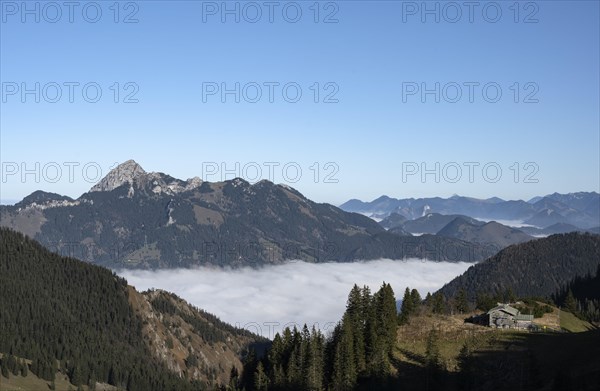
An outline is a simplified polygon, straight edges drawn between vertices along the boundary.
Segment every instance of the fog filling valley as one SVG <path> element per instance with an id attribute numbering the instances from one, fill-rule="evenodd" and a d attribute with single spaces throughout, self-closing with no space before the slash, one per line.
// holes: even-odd
<path id="1" fill-rule="evenodd" d="M 194 305 L 217 316 L 223 321 L 270 338 L 288 326 L 301 328 L 305 323 L 310 327 L 314 325 L 325 333 L 332 330 L 344 312 L 348 293 L 355 283 L 360 286 L 369 285 L 373 294 L 384 281 L 391 284 L 397 300 L 401 300 L 405 287 L 416 288 L 423 297 L 429 292 L 434 292 L 455 277 L 461 274 L 473 264 L 467 263 L 455 263 L 428 261 L 413 259 L 402 261 L 394 261 L 385 259 L 367 262 L 314 264 L 298 261 L 255 269 L 251 268 L 232 269 L 203 267 L 192 269 L 174 269 L 153 271 L 143 270 L 122 270 L 117 272 L 140 291 L 155 288 L 172 292 Z"/>

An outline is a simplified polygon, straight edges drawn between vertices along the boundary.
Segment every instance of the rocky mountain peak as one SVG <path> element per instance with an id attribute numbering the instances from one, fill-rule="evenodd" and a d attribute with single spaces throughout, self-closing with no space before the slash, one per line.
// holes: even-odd
<path id="1" fill-rule="evenodd" d="M 136 178 L 147 174 L 145 170 L 136 162 L 133 160 L 128 160 L 110 171 L 102 180 L 92 187 L 90 191 L 110 191 L 126 183 L 132 184 Z"/>

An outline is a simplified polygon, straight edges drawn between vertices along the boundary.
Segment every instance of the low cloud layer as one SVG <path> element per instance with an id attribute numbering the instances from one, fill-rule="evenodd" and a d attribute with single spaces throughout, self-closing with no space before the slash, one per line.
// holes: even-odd
<path id="1" fill-rule="evenodd" d="M 152 288 L 163 289 L 174 293 L 196 306 L 216 315 L 224 321 L 271 338 L 287 326 L 315 325 L 325 332 L 332 329 L 344 312 L 348 293 L 354 284 L 369 286 L 374 293 L 384 281 L 391 284 L 398 300 L 402 298 L 403 292 L 407 286 L 418 289 L 423 296 L 438 289 L 453 278 L 464 272 L 472 264 L 423 261 L 417 259 L 404 261 L 379 260 L 367 262 L 314 264 L 302 262 L 292 262 L 281 265 L 260 268 L 224 269 L 206 268 L 151 271 L 139 270 L 125 270 L 118 272 L 140 291 Z"/>

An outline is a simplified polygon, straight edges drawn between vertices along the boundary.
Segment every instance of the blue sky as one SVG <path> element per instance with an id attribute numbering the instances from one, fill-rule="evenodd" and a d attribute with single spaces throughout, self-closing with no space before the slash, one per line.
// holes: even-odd
<path id="1" fill-rule="evenodd" d="M 379 1 L 295 2 L 273 2 L 272 23 L 265 2 L 226 2 L 228 9 L 239 9 L 238 15 L 224 13 L 223 2 L 179 1 L 98 2 L 77 2 L 71 11 L 60 2 L 27 2 L 28 14 L 20 2 L 2 1 L 0 51 L 2 91 L 1 120 L 2 201 L 20 199 L 38 188 L 78 197 L 115 163 L 133 158 L 148 171 L 161 171 L 182 179 L 197 176 L 212 181 L 237 177 L 269 179 L 295 187 L 316 201 L 338 204 L 350 198 L 373 199 L 383 194 L 400 198 L 459 194 L 478 197 L 528 198 L 553 192 L 594 191 L 600 190 L 599 57 L 599 1 L 547 1 L 525 2 L 475 2 L 471 20 L 464 2 L 427 2 L 428 14 L 423 2 Z M 234 93 L 220 95 L 222 87 L 233 90 L 239 82 L 239 104 Z M 21 95 L 23 87 L 34 91 L 39 82 L 39 104 L 34 93 Z M 434 91 L 438 82 L 439 103 L 434 93 L 420 95 L 423 88 Z M 73 102 L 69 102 L 69 85 L 73 90 Z M 422 178 L 423 168 L 433 172 Z"/>

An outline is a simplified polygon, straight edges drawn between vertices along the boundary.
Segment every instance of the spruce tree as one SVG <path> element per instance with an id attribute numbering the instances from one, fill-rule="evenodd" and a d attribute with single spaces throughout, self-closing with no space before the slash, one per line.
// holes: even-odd
<path id="1" fill-rule="evenodd" d="M 284 369 L 285 363 L 283 362 L 285 351 L 284 343 L 279 333 L 276 333 L 270 348 L 267 354 L 267 361 L 268 365 L 266 369 L 272 385 L 276 388 L 283 387 L 285 380 L 285 376 Z"/>
<path id="2" fill-rule="evenodd" d="M 0 358 L 0 371 L 2 376 L 8 379 L 9 377 L 9 372 L 7 362 L 7 356 L 5 353 L 2 358 L 1 360 Z"/>
<path id="3" fill-rule="evenodd" d="M 515 295 L 513 290 L 512 287 L 507 287 L 504 293 L 503 300 L 506 303 L 514 303 L 516 300 L 516 295 Z"/>
<path id="4" fill-rule="evenodd" d="M 28 375 L 28 365 L 25 359 L 24 361 L 23 359 L 22 363 L 21 374 L 23 377 L 27 377 Z"/>
<path id="5" fill-rule="evenodd" d="M 399 317 L 399 323 L 403 325 L 408 323 L 410 316 L 413 311 L 413 303 L 409 287 L 406 287 L 403 298 L 400 312 Z"/>
<path id="6" fill-rule="evenodd" d="M 489 295 L 485 293 L 481 292 L 479 292 L 476 297 L 476 308 L 483 311 L 487 312 L 488 311 L 492 308 L 496 306 L 497 300 Z"/>
<path id="7" fill-rule="evenodd" d="M 418 291 L 419 290 L 413 289 L 411 291 L 411 300 L 413 308 L 413 310 L 416 310 L 421 304 L 422 299 Z"/>
<path id="8" fill-rule="evenodd" d="M 350 322 L 350 326 L 353 330 L 354 340 L 355 365 L 356 369 L 359 373 L 366 369 L 365 352 L 365 321 L 364 317 L 365 313 L 363 293 L 359 287 L 355 284 L 348 297 L 346 311 Z"/>
<path id="9" fill-rule="evenodd" d="M 370 295 L 370 290 L 363 290 L 363 301 L 370 304 L 365 306 L 364 321 L 365 319 L 365 331 L 364 335 L 365 343 L 365 354 L 366 368 L 368 373 L 372 373 L 374 370 L 374 364 L 377 355 L 382 349 L 376 312 L 375 297 Z"/>
<path id="10" fill-rule="evenodd" d="M 334 339 L 334 357 L 333 368 L 332 389 L 343 391 L 353 389 L 356 383 L 357 377 L 353 347 L 354 346 L 353 339 L 352 329 L 346 315 L 345 315 L 341 323 L 336 327 Z"/>
<path id="11" fill-rule="evenodd" d="M 432 312 L 436 314 L 442 314 L 446 311 L 445 310 L 444 298 L 442 294 L 438 292 L 433 295 L 432 296 Z"/>
<path id="12" fill-rule="evenodd" d="M 13 375 L 17 376 L 19 373 L 19 368 L 17 360 L 15 356 L 11 354 L 8 355 L 7 364 L 8 369 Z"/>
<path id="13" fill-rule="evenodd" d="M 76 386 L 80 386 L 83 382 L 82 374 L 79 365 L 75 365 L 72 371 L 70 378 L 70 382 Z"/>
<path id="14" fill-rule="evenodd" d="M 229 388 L 233 390 L 237 390 L 239 386 L 239 372 L 237 368 L 238 367 L 232 366 L 229 377 Z"/>
<path id="15" fill-rule="evenodd" d="M 300 353 L 300 348 L 301 338 L 299 332 L 295 326 L 292 332 L 290 341 L 288 345 L 288 357 L 286 369 L 286 379 L 288 386 L 295 389 L 299 387 L 301 383 L 302 373 L 302 361 Z"/>
<path id="16" fill-rule="evenodd" d="M 468 311 L 469 307 L 467 296 L 466 292 L 464 288 L 460 288 L 455 297 L 455 305 L 458 312 L 462 314 Z"/>
<path id="17" fill-rule="evenodd" d="M 94 391 L 96 388 L 96 383 L 97 381 L 96 376 L 94 372 L 92 372 L 89 377 L 87 384 L 88 384 L 88 388 L 90 391 Z"/>
<path id="18" fill-rule="evenodd" d="M 323 386 L 324 368 L 325 364 L 324 359 L 324 339 L 321 333 L 313 326 L 311 337 L 309 341 L 306 377 L 305 384 L 307 390 L 322 390 Z"/>
<path id="19" fill-rule="evenodd" d="M 264 371 L 263 363 L 259 361 L 254 377 L 254 384 L 255 390 L 260 391 L 266 391 L 268 388 L 268 379 Z"/>
<path id="20" fill-rule="evenodd" d="M 572 290 L 571 292 L 570 288 L 565 299 L 564 305 L 565 309 L 573 314 L 577 314 L 577 302 L 574 296 Z"/>
<path id="21" fill-rule="evenodd" d="M 397 326 L 397 316 L 395 296 L 392 288 L 390 284 L 383 283 L 383 284 L 379 292 L 378 306 L 377 307 L 379 312 L 377 315 L 380 320 L 380 326 L 383 331 L 383 334 L 386 352 L 387 354 L 391 354 L 396 342 Z"/>
<path id="22" fill-rule="evenodd" d="M 48 361 L 49 380 L 54 380 L 58 371 L 58 364 L 57 360 L 49 356 Z"/>
<path id="23" fill-rule="evenodd" d="M 439 339 L 437 331 L 435 329 L 431 329 L 428 336 L 426 348 L 426 353 L 425 355 L 428 366 L 435 368 L 439 368 L 441 363 L 440 358 L 439 343 Z"/>
<path id="24" fill-rule="evenodd" d="M 376 377 L 382 378 L 388 375 L 390 371 L 390 359 L 396 342 L 397 324 L 398 318 L 394 294 L 391 285 L 384 282 L 381 288 L 374 296 L 375 312 L 375 316 L 377 321 L 378 337 L 378 347 L 375 351 L 371 364 L 371 374 Z"/>
<path id="25" fill-rule="evenodd" d="M 270 378 L 273 382 L 273 384 L 277 384 L 274 377 L 275 373 L 275 369 L 279 367 L 282 363 L 281 362 L 284 348 L 282 340 L 280 334 L 276 333 L 274 337 L 269 350 L 266 355 L 266 362 L 267 364 L 265 370 Z"/>

